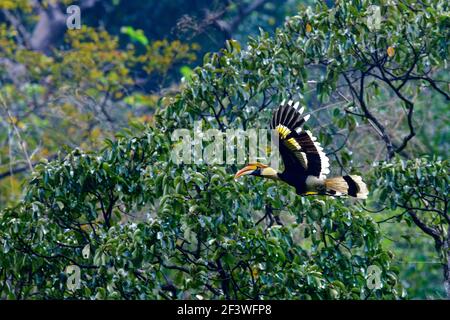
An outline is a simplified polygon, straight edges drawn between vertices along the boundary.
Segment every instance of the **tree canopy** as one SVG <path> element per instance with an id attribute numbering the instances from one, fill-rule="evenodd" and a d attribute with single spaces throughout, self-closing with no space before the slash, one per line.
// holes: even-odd
<path id="1" fill-rule="evenodd" d="M 449 18 L 446 1 L 401 1 L 395 5 L 383 0 L 376 3 L 384 19 L 373 22 L 373 5 L 369 0 L 337 1 L 332 8 L 321 2 L 303 9 L 272 34 L 261 29 L 245 43 L 231 38 L 220 51 L 205 54 L 202 64 L 184 75 L 179 93 L 159 94 L 152 123 L 134 122 L 132 129 L 124 129 L 93 152 L 79 146 L 50 161 L 42 160 L 35 167 L 27 183 L 24 199 L 3 209 L 0 218 L 0 296 L 12 299 L 50 298 L 159 299 L 393 299 L 408 297 L 401 268 L 395 265 L 394 249 L 385 243 L 383 223 L 394 221 L 418 228 L 434 242 L 444 285 L 440 293 L 450 295 L 450 280 L 448 193 L 448 129 L 445 124 L 449 98 L 447 73 Z M 233 181 L 237 165 L 177 164 L 170 160 L 173 148 L 172 133 L 177 129 L 194 129 L 195 121 L 201 121 L 203 128 L 213 128 L 223 132 L 229 129 L 267 128 L 272 112 L 283 99 L 299 100 L 312 115 L 308 128 L 317 134 L 332 161 L 334 173 L 359 173 L 368 181 L 370 196 L 364 203 L 344 198 L 299 197 L 291 187 L 273 182 L 251 180 Z M 64 90 L 91 92 L 95 100 L 107 96 L 107 103 L 120 112 L 121 103 L 137 104 L 146 92 L 121 96 L 124 87 L 132 86 L 126 66 L 137 63 L 144 72 L 164 73 L 164 59 L 159 50 L 176 50 L 178 59 L 191 59 L 192 45 L 170 42 L 145 44 L 143 53 L 119 50 L 106 32 L 84 29 L 69 34 L 70 50 L 55 58 L 24 51 L 5 53 L 5 58 L 17 60 L 29 70 L 51 70 L 47 79 L 59 87 L 54 99 Z M 30 89 L 41 97 L 45 95 L 40 85 L 22 88 L 9 84 L 10 94 L 2 93 L 4 109 L 13 101 L 33 99 Z M 73 275 L 67 268 L 79 271 L 80 282 L 71 288 Z M 36 81 L 43 81 L 38 71 Z"/>

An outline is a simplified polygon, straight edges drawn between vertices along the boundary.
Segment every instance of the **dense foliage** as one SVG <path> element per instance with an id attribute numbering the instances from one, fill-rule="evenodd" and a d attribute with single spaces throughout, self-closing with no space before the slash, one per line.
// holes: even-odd
<path id="1" fill-rule="evenodd" d="M 382 186 L 377 190 L 378 194 L 379 206 L 385 206 L 390 209 L 393 214 L 387 219 L 395 219 L 399 222 L 404 221 L 410 226 L 414 224 L 423 232 L 433 239 L 438 262 L 441 266 L 444 280 L 444 287 L 447 293 L 450 292 L 450 231 L 449 200 L 448 195 L 450 190 L 448 173 L 450 168 L 447 160 L 443 161 L 438 159 L 419 158 L 407 161 L 398 159 L 394 162 L 381 164 L 376 172 L 376 184 Z"/>
<path id="2" fill-rule="evenodd" d="M 118 140 L 96 156 L 76 150 L 62 162 L 41 165 L 32 181 L 24 204 L 4 212 L 1 226 L 3 243 L 2 264 L 6 271 L 3 280 L 9 279 L 3 293 L 12 298 L 43 297 L 152 298 L 172 297 L 196 298 L 366 298 L 374 294 L 366 289 L 366 268 L 373 263 L 384 270 L 383 287 L 374 296 L 395 296 L 396 275 L 389 269 L 390 255 L 379 246 L 380 236 L 376 225 L 368 215 L 360 210 L 349 211 L 343 201 L 308 200 L 292 196 L 292 191 L 261 184 L 251 193 L 246 185 L 233 182 L 230 174 L 220 167 L 178 167 L 166 161 L 170 145 L 166 135 L 149 130 L 144 137 Z M 66 289 L 66 276 L 62 271 L 71 263 L 80 266 L 82 273 L 81 289 L 73 293 Z M 291 221 L 283 225 L 256 223 L 264 214 L 268 220 L 275 214 L 272 208 L 293 198 L 293 202 L 283 210 Z M 91 257 L 84 259 L 82 249 L 90 245 Z"/>
<path id="3" fill-rule="evenodd" d="M 272 36 L 263 30 L 245 46 L 235 40 L 227 41 L 225 50 L 205 55 L 203 65 L 186 76 L 181 93 L 165 96 L 156 114 L 153 127 L 135 124 L 135 130 L 119 134 L 114 141 L 108 140 L 101 151 L 89 152 L 77 148 L 62 158 L 37 165 L 27 186 L 24 200 L 2 211 L 0 221 L 0 295 L 12 299 L 41 298 L 86 298 L 137 299 L 155 298 L 222 299 L 393 299 L 405 296 L 392 252 L 383 244 L 383 231 L 370 212 L 373 207 L 419 228 L 434 239 L 448 289 L 449 262 L 448 213 L 448 162 L 435 158 L 412 160 L 428 147 L 414 144 L 413 136 L 427 137 L 429 147 L 446 157 L 446 146 L 428 139 L 428 128 L 417 130 L 413 111 L 426 115 L 424 104 L 429 95 L 436 97 L 436 108 L 448 109 L 444 68 L 448 53 L 448 23 L 447 4 L 443 1 L 424 1 L 419 5 L 404 1 L 396 7 L 380 1 L 384 19 L 378 28 L 367 23 L 370 2 L 356 1 L 339 2 L 331 9 L 320 2 L 315 9 L 309 7 L 292 17 Z M 365 205 L 348 199 L 316 197 L 298 197 L 290 186 L 254 179 L 232 180 L 237 165 L 176 164 L 169 160 L 175 143 L 170 136 L 176 128 L 193 129 L 195 121 L 201 120 L 204 128 L 228 129 L 266 127 L 274 107 L 284 98 L 297 98 L 312 111 L 311 127 L 327 149 L 335 167 L 341 171 L 364 174 L 372 192 Z M 81 270 L 79 288 L 71 289 L 73 274 L 66 270 L 74 266 Z M 380 271 L 373 287 L 374 268 Z M 387 162 L 368 165 L 385 157 Z M 402 115 L 396 118 L 386 117 L 396 112 Z M 110 49 L 103 54 L 108 58 Z"/>

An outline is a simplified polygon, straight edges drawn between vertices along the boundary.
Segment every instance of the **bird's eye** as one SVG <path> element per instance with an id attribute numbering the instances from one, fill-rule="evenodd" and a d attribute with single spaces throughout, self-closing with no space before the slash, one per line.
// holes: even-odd
<path id="1" fill-rule="evenodd" d="M 252 175 L 259 176 L 261 175 L 261 168 L 258 168 L 252 172 Z"/>

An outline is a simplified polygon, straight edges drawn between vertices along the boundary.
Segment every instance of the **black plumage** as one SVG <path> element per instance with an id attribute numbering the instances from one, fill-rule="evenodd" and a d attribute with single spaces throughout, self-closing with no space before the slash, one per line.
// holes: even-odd
<path id="1" fill-rule="evenodd" d="M 328 161 L 319 144 L 315 142 L 315 138 L 307 131 L 303 131 L 301 127 L 307 120 L 309 116 L 302 116 L 303 108 L 299 109 L 299 104 L 291 101 L 287 103 L 282 103 L 272 116 L 271 127 L 277 135 L 278 146 L 284 165 L 285 170 L 278 174 L 279 178 L 289 184 L 295 187 L 298 194 L 304 194 L 307 190 L 306 181 L 309 175 L 319 178 L 325 173 L 328 173 Z"/>

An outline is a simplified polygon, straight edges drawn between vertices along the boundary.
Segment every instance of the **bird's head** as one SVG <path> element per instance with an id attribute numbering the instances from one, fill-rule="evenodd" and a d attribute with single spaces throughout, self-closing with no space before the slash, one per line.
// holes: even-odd
<path id="1" fill-rule="evenodd" d="M 236 173 L 234 178 L 236 179 L 244 175 L 251 175 L 263 177 L 267 178 L 276 179 L 278 178 L 277 173 L 274 169 L 266 165 L 259 163 L 250 163 Z"/>

